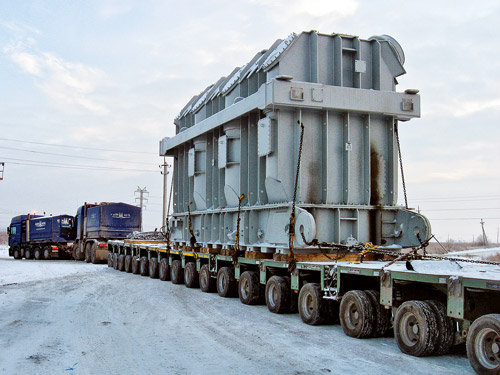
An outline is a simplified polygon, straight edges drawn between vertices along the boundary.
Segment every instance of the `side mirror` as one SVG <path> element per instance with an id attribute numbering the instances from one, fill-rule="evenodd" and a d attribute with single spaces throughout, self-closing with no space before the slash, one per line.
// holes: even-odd
<path id="1" fill-rule="evenodd" d="M 10 236 L 10 227 L 7 227 L 7 232 Z"/>

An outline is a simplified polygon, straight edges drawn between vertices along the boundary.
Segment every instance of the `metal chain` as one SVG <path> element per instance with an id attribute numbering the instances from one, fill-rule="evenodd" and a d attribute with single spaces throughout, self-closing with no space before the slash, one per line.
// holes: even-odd
<path id="1" fill-rule="evenodd" d="M 234 246 L 232 258 L 234 266 L 238 263 L 238 254 L 240 250 L 239 246 L 239 242 L 240 222 L 241 218 L 240 217 L 241 207 L 241 203 L 244 198 L 245 198 L 245 194 L 240 194 L 242 195 L 238 198 L 238 202 L 237 221 L 236 230 Z"/>
<path id="2" fill-rule="evenodd" d="M 195 247 L 197 240 L 196 242 L 196 237 L 195 237 L 192 225 L 192 220 L 191 215 L 190 206 L 192 202 L 189 202 L 187 206 L 188 208 L 188 217 L 189 231 L 191 235 L 190 241 L 191 247 Z"/>
<path id="3" fill-rule="evenodd" d="M 298 157 L 296 173 L 295 180 L 294 191 L 289 226 L 289 254 L 290 258 L 288 268 L 289 272 L 293 272 L 296 267 L 296 261 L 294 251 L 295 222 L 295 214 L 298 183 L 300 168 L 302 151 L 303 145 L 304 129 L 304 125 L 301 121 L 297 121 L 301 128 Z"/>
<path id="4" fill-rule="evenodd" d="M 408 209 L 408 204 L 406 187 L 404 173 L 403 168 L 403 164 L 401 150 L 399 137 L 398 128 L 398 124 L 396 120 L 394 123 L 394 130 L 396 138 L 397 145 L 399 158 L 400 166 L 402 181 L 403 190 L 405 203 L 405 208 Z"/>

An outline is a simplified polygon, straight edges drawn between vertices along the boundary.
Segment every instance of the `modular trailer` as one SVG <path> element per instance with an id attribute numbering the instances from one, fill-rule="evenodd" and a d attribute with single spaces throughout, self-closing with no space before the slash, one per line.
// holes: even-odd
<path id="1" fill-rule="evenodd" d="M 178 246 L 171 249 L 167 243 L 159 241 L 125 241 L 108 241 L 109 254 L 108 265 L 118 270 L 184 285 L 190 288 L 199 288 L 204 292 L 216 292 L 223 297 L 239 297 L 241 302 L 249 305 L 265 303 L 272 313 L 298 313 L 305 323 L 313 325 L 340 322 L 346 335 L 357 338 L 388 336 L 392 328 L 396 341 L 402 352 L 415 356 L 443 355 L 454 346 L 466 343 L 468 359 L 478 374 L 499 374 L 500 367 L 500 265 L 483 264 L 452 260 L 422 260 L 396 261 L 392 260 L 362 261 L 360 255 L 352 255 L 359 260 L 298 261 L 293 272 L 289 272 L 289 262 L 269 259 L 256 259 L 209 253 L 215 249 L 203 248 L 194 249 Z"/>
<path id="2" fill-rule="evenodd" d="M 38 215 L 31 215 L 20 215 L 13 218 L 10 225 L 7 229 L 9 236 L 9 256 L 13 256 L 16 259 L 24 258 L 29 259 L 33 258 L 37 260 L 57 258 L 66 258 L 71 257 L 72 249 L 75 237 L 74 217 L 67 215 L 62 215 L 45 217 Z"/>

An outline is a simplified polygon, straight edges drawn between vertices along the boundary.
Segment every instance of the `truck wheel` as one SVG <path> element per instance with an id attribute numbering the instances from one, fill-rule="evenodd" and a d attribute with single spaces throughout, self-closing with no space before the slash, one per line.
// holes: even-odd
<path id="1" fill-rule="evenodd" d="M 159 276 L 160 280 L 165 281 L 171 280 L 170 279 L 170 267 L 168 263 L 168 258 L 162 258 L 159 265 Z"/>
<path id="2" fill-rule="evenodd" d="M 28 246 L 25 250 L 25 258 L 27 259 L 31 259 L 32 257 L 32 249 L 29 247 Z"/>
<path id="3" fill-rule="evenodd" d="M 140 263 L 138 258 L 136 257 L 138 256 L 132 256 L 132 273 L 135 274 L 139 274 L 140 270 Z"/>
<path id="4" fill-rule="evenodd" d="M 47 246 L 46 245 L 43 249 L 43 259 L 48 260 L 52 259 L 51 258 L 51 247 Z"/>
<path id="5" fill-rule="evenodd" d="M 149 276 L 154 279 L 158 278 L 158 259 L 155 257 L 154 257 L 150 259 L 148 263 L 149 265 Z"/>
<path id="6" fill-rule="evenodd" d="M 430 306 L 425 301 L 405 301 L 397 310 L 394 319 L 394 329 L 396 342 L 403 353 L 418 357 L 428 356 L 433 353 L 438 336 L 436 334 L 437 328 L 436 315 Z"/>
<path id="7" fill-rule="evenodd" d="M 116 271 L 118 268 L 118 260 L 119 254 L 115 253 L 113 255 L 113 267 Z"/>
<path id="8" fill-rule="evenodd" d="M 113 253 L 109 253 L 108 256 L 108 267 L 113 267 Z"/>
<path id="9" fill-rule="evenodd" d="M 14 245 L 13 248 L 13 255 L 14 259 L 21 259 L 21 254 L 20 249 L 18 245 Z"/>
<path id="10" fill-rule="evenodd" d="M 192 262 L 188 262 L 185 266 L 184 271 L 184 280 L 186 287 L 191 288 L 198 288 L 199 286 L 199 278 L 198 273 L 196 269 L 196 263 Z"/>
<path id="11" fill-rule="evenodd" d="M 75 243 L 73 249 L 73 259 L 76 260 L 81 260 L 80 253 L 80 245 L 79 243 Z"/>
<path id="12" fill-rule="evenodd" d="M 91 252 L 92 242 L 91 244 L 90 242 L 85 245 L 85 261 L 86 263 L 90 263 L 91 261 Z"/>
<path id="13" fill-rule="evenodd" d="M 479 374 L 500 374 L 500 314 L 488 314 L 480 317 L 475 320 L 469 330 L 466 343 L 467 352 L 467 356 L 472 367 Z"/>
<path id="14" fill-rule="evenodd" d="M 285 278 L 281 276 L 273 276 L 266 282 L 265 296 L 266 304 L 268 308 L 271 312 L 279 314 L 288 313 L 290 310 L 290 303 L 291 291 L 289 286 Z"/>
<path id="15" fill-rule="evenodd" d="M 369 297 L 373 307 L 375 316 L 375 324 L 373 332 L 371 337 L 384 337 L 389 329 L 391 320 L 391 310 L 385 309 L 385 307 L 380 304 L 380 292 L 373 290 L 366 290 L 365 292 Z"/>
<path id="16" fill-rule="evenodd" d="M 254 271 L 244 271 L 239 280 L 238 291 L 240 301 L 244 304 L 249 305 L 255 305 L 259 303 L 262 299 L 261 294 L 261 287 L 258 273 Z"/>
<path id="17" fill-rule="evenodd" d="M 431 308 L 436 316 L 437 328 L 437 334 L 438 336 L 433 354 L 434 355 L 442 355 L 447 353 L 450 349 L 454 341 L 455 333 L 455 326 L 453 320 L 447 316 L 447 309 L 444 303 L 440 301 L 436 300 L 428 300 L 424 302 L 426 302 Z"/>
<path id="18" fill-rule="evenodd" d="M 306 324 L 315 325 L 325 324 L 328 318 L 329 311 L 328 301 L 324 299 L 321 290 L 320 285 L 316 283 L 306 283 L 301 289 L 299 295 L 299 313 L 302 319 Z"/>
<path id="19" fill-rule="evenodd" d="M 180 260 L 173 260 L 172 264 L 170 268 L 170 277 L 173 284 L 181 284 L 184 282 L 184 278 L 182 266 Z"/>
<path id="20" fill-rule="evenodd" d="M 118 266 L 117 268 L 118 270 L 123 272 L 124 270 L 125 256 L 124 254 L 120 254 L 118 257 Z"/>
<path id="21" fill-rule="evenodd" d="M 140 275 L 143 276 L 148 276 L 149 273 L 148 260 L 146 256 L 142 256 L 140 259 Z"/>
<path id="22" fill-rule="evenodd" d="M 43 256 L 42 249 L 38 246 L 34 248 L 34 256 L 35 260 L 41 260 Z"/>
<path id="23" fill-rule="evenodd" d="M 215 292 L 216 288 L 215 282 L 216 282 L 215 278 L 212 278 L 210 272 L 208 264 L 204 264 L 203 266 L 202 264 L 199 274 L 199 278 L 200 288 L 203 292 L 208 293 L 210 293 Z"/>
<path id="24" fill-rule="evenodd" d="M 341 301 L 339 317 L 341 325 L 345 334 L 351 337 L 360 338 L 370 337 L 375 327 L 375 312 L 371 301 L 366 292 L 359 290 L 354 290 L 346 293 Z"/>
<path id="25" fill-rule="evenodd" d="M 97 243 L 94 243 L 91 248 L 91 261 L 93 264 L 97 264 L 98 263 L 97 256 L 97 250 L 98 246 Z"/>
<path id="26" fill-rule="evenodd" d="M 235 297 L 237 294 L 237 286 L 235 278 L 234 269 L 233 267 L 221 267 L 217 274 L 217 291 L 220 297 Z"/>
<path id="27" fill-rule="evenodd" d="M 130 255 L 126 255 L 124 261 L 124 270 L 126 273 L 130 273 L 132 270 L 131 264 L 132 262 L 132 256 Z"/>

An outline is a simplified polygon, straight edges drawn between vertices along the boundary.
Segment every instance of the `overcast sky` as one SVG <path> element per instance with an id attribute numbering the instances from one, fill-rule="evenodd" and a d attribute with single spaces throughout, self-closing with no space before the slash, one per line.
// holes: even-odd
<path id="1" fill-rule="evenodd" d="M 480 218 L 485 218 L 487 235 L 495 242 L 500 224 L 500 52 L 498 45 L 500 6 L 498 1 L 382 1 L 330 0 L 164 1 L 94 0 L 80 1 L 30 0 L 18 1 L 0 0 L 0 160 L 5 162 L 4 180 L 0 182 L 0 227 L 6 228 L 12 216 L 34 210 L 55 214 L 73 214 L 83 202 L 115 201 L 134 202 L 134 189 L 147 187 L 150 197 L 144 216 L 145 230 L 161 225 L 162 177 L 159 172 L 158 143 L 162 137 L 174 135 L 173 119 L 191 97 L 251 59 L 255 53 L 270 46 L 276 39 L 311 29 L 326 33 L 338 32 L 368 37 L 387 33 L 399 41 L 405 52 L 407 74 L 399 79 L 398 91 L 417 87 L 422 97 L 422 118 L 401 125 L 400 132 L 410 206 L 418 208 L 430 218 L 434 233 L 441 239 L 451 238 L 469 240 L 480 233 Z M 94 151 L 77 147 L 99 148 Z"/>

